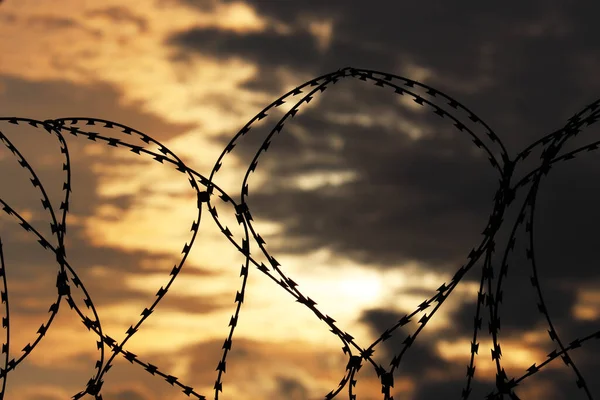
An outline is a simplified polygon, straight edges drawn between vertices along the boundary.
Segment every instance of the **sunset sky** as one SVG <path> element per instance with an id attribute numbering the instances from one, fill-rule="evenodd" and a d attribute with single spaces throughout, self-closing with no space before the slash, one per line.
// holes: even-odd
<path id="1" fill-rule="evenodd" d="M 595 1 L 413 2 L 339 0 L 263 0 L 245 1 L 189 0 L 4 0 L 0 6 L 0 117 L 25 117 L 40 120 L 68 117 L 93 117 L 119 122 L 155 138 L 206 178 L 228 141 L 268 103 L 312 78 L 347 66 L 384 71 L 413 79 L 445 92 L 469 108 L 496 132 L 512 157 L 537 139 L 565 125 L 567 119 L 600 96 L 600 5 Z M 407 97 L 356 79 L 345 78 L 303 106 L 276 137 L 249 180 L 248 202 L 256 228 L 288 277 L 364 349 L 448 282 L 483 238 L 499 177 L 469 137 Z M 120 342 L 170 276 L 197 216 L 196 195 L 185 176 L 169 165 L 82 137 L 66 136 L 72 169 L 72 190 L 65 243 L 67 258 L 89 292 L 106 333 Z M 219 399 L 254 400 L 273 399 L 314 400 L 338 388 L 348 362 L 340 341 L 321 320 L 252 265 Z M 237 292 L 244 258 L 222 235 L 204 205 L 198 236 L 180 274 L 164 299 L 124 348 L 210 399 Z M 600 186 L 598 153 L 591 152 L 555 166 L 541 185 L 536 206 L 535 245 L 540 284 L 554 326 L 564 344 L 600 330 L 600 275 L 597 271 Z M 395 400 L 459 399 L 466 380 L 481 271 L 481 261 L 464 278 L 410 347 L 394 377 Z M 58 315 L 40 344 L 7 378 L 6 400 L 65 400 L 85 389 L 99 356 L 96 334 L 87 330 L 63 298 Z M 0 230 L 10 308 L 10 357 L 21 357 L 23 347 L 34 340 L 56 297 L 57 260 L 0 208 Z M 525 256 L 528 236 L 521 228 L 511 260 L 500 311 L 502 363 L 509 377 L 519 377 L 556 348 L 530 282 L 531 268 Z M 41 129 L 0 121 L 0 128 L 36 170 L 56 211 L 60 208 L 64 175 L 58 140 Z M 117 355 L 101 391 L 105 400 L 156 400 L 189 398 L 179 389 Z M 28 174 L 3 144 L 0 148 L 0 197 L 50 239 L 50 219 Z M 238 202 L 244 174 L 265 137 L 298 97 L 260 122 L 226 157 L 214 181 Z M 521 399 L 587 399 L 573 372 L 559 358 L 516 388 Z M 489 311 L 484 309 L 471 399 L 481 399 L 495 389 L 496 368 L 490 357 Z M 593 395 L 600 396 L 598 339 L 569 353 Z M 422 312 L 375 350 L 374 360 L 386 368 L 417 328 Z M 363 363 L 354 392 L 359 400 L 382 399 L 381 385 L 370 363 Z M 521 193 L 498 236 L 496 272 L 518 209 L 525 198 Z M 217 202 L 220 219 L 239 241 L 243 236 L 232 208 Z M 600 124 L 585 129 L 567 148 L 573 149 L 595 141 Z M 539 155 L 534 153 L 517 174 L 521 176 L 539 164 Z M 118 136 L 120 131 L 96 126 L 94 132 Z M 348 399 L 347 385 L 335 399 Z M 72 288 L 81 305 L 81 293 Z"/>

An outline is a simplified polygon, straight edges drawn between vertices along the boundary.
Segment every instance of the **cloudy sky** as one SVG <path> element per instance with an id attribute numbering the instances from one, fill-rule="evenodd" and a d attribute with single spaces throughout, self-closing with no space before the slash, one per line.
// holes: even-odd
<path id="1" fill-rule="evenodd" d="M 458 2 L 326 1 L 106 0 L 41 2 L 30 0 L 5 0 L 0 6 L 0 116 L 42 120 L 66 117 L 94 117 L 123 123 L 160 141 L 197 172 L 207 177 L 228 141 L 268 103 L 312 78 L 349 66 L 388 72 L 430 85 L 460 101 L 494 130 L 512 157 L 532 142 L 564 126 L 567 119 L 600 96 L 600 31 L 597 1 L 507 1 L 491 5 L 473 0 Z M 253 224 L 288 277 L 364 349 L 451 280 L 482 240 L 500 177 L 468 135 L 408 97 L 357 79 L 344 78 L 302 106 L 273 140 L 248 182 Z M 197 217 L 196 196 L 186 177 L 169 166 L 119 148 L 70 135 L 66 138 L 72 170 L 72 189 L 65 240 L 67 258 L 88 290 L 106 334 L 121 342 L 165 283 L 191 237 L 190 226 Z M 219 399 L 320 399 L 339 386 L 348 362 L 340 341 L 313 313 L 252 265 Z M 194 245 L 173 287 L 124 348 L 208 398 L 213 398 L 216 373 L 242 281 L 239 270 L 245 259 L 222 235 L 205 207 Z M 597 234 L 600 164 L 592 151 L 556 165 L 540 185 L 535 212 L 535 259 L 545 303 L 556 332 L 564 345 L 600 330 L 600 301 Z M 483 258 L 465 276 L 421 332 L 394 372 L 394 399 L 459 398 L 466 382 Z M 47 334 L 7 378 L 6 395 L 10 400 L 65 399 L 85 389 L 99 356 L 96 339 L 64 300 Z M 49 317 L 48 308 L 56 299 L 56 259 L 12 218 L 2 212 L 0 227 L 10 309 L 10 356 L 18 358 Z M 549 338 L 547 320 L 538 310 L 539 295 L 531 285 L 532 268 L 525 255 L 529 237 L 521 225 L 503 285 L 503 300 L 500 307 L 502 364 L 509 378 L 520 378 L 532 364 L 540 365 L 558 345 Z M 65 176 L 59 142 L 40 128 L 1 121 L 0 130 L 21 152 L 41 179 L 55 210 L 59 210 Z M 118 355 L 104 380 L 102 395 L 109 400 L 152 400 L 189 398 L 178 389 Z M 4 145 L 0 149 L 0 197 L 49 239 L 51 221 L 29 176 Z M 265 138 L 300 97 L 296 95 L 253 127 L 224 159 L 214 181 L 238 201 L 245 172 Z M 516 388 L 521 399 L 590 399 L 576 384 L 577 375 L 559 357 Z M 480 399 L 495 389 L 496 366 L 490 357 L 489 312 L 484 308 L 471 398 Z M 600 396 L 596 340 L 568 353 L 592 395 Z M 375 347 L 374 360 L 386 369 L 429 308 Z M 371 364 L 363 362 L 354 391 L 358 399 L 382 399 L 381 386 Z M 506 215 L 494 259 L 494 288 L 508 236 L 525 196 L 523 191 Z M 216 202 L 220 218 L 239 242 L 243 236 L 231 206 Z M 593 142 L 599 125 L 590 126 L 565 146 L 568 151 Z M 94 126 L 94 133 L 135 141 L 118 130 Z M 516 169 L 520 177 L 539 165 L 539 153 Z M 83 305 L 81 293 L 73 288 L 75 301 Z M 336 398 L 349 398 L 347 385 Z M 260 262 L 258 245 L 250 248 Z"/>

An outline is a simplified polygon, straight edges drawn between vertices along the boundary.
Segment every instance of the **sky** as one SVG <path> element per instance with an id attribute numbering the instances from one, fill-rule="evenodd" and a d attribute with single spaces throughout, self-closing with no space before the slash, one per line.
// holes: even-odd
<path id="1" fill-rule="evenodd" d="M 274 99 L 316 77 L 346 67 L 380 70 L 427 84 L 459 101 L 493 129 L 512 158 L 531 143 L 564 126 L 569 118 L 600 97 L 600 27 L 596 21 L 600 5 L 591 1 L 426 2 L 345 1 L 63 0 L 52 2 L 4 0 L 0 6 L 0 117 L 46 119 L 90 117 L 119 122 L 158 140 L 205 178 L 232 137 Z M 248 182 L 247 202 L 256 228 L 288 278 L 363 349 L 448 283 L 482 240 L 500 178 L 470 137 L 408 96 L 356 79 L 344 78 L 306 103 L 273 140 Z M 105 333 L 121 342 L 167 280 L 192 235 L 190 227 L 197 218 L 196 194 L 185 177 L 166 163 L 65 133 L 71 163 L 72 185 L 65 239 L 67 259 L 90 294 Z M 306 307 L 252 264 L 218 399 L 320 399 L 337 388 L 349 362 L 338 337 Z M 204 203 L 198 234 L 183 267 L 165 297 L 123 348 L 210 399 L 242 280 L 239 270 L 245 259 L 218 229 Z M 539 284 L 555 331 L 565 345 L 600 330 L 600 277 L 597 271 L 597 232 L 600 164 L 592 151 L 554 165 L 537 190 L 534 245 Z M 394 373 L 394 400 L 460 399 L 469 361 L 483 258 L 463 278 L 419 334 Z M 58 314 L 42 340 L 7 377 L 6 400 L 64 400 L 85 389 L 99 357 L 96 334 L 87 329 L 63 297 Z M 11 217 L 1 212 L 0 233 L 10 309 L 10 357 L 19 357 L 49 317 L 48 307 L 56 300 L 57 260 Z M 549 338 L 547 320 L 538 310 L 538 295 L 530 282 L 532 267 L 526 256 L 529 235 L 521 226 L 511 254 L 500 307 L 502 362 L 508 377 L 522 377 L 532 364 L 540 365 L 558 345 Z M 0 120 L 0 130 L 19 150 L 37 173 L 55 210 L 59 209 L 65 175 L 59 142 L 42 129 Z M 178 388 L 118 355 L 105 377 L 101 395 L 108 400 L 153 400 L 189 398 Z M 27 172 L 5 146 L 0 146 L 0 197 L 48 239 L 50 219 Z M 214 183 L 238 200 L 245 172 L 268 134 L 297 100 L 297 95 L 256 124 L 225 157 Z M 557 358 L 514 389 L 521 399 L 590 399 L 577 385 L 575 371 Z M 481 399 L 496 388 L 488 309 L 483 309 L 470 399 Z M 599 396 L 597 341 L 592 339 L 569 353 L 592 395 Z M 387 370 L 430 307 L 375 348 L 373 359 Z M 383 399 L 380 382 L 371 364 L 363 362 L 353 392 L 359 400 Z M 525 195 L 523 190 L 506 213 L 493 261 L 496 283 L 503 252 Z M 215 202 L 220 219 L 239 241 L 244 235 L 229 204 Z M 567 144 L 563 152 L 592 143 L 600 125 L 592 125 Z M 539 154 L 532 154 L 515 172 L 520 178 L 540 165 Z M 99 124 L 93 132 L 143 143 Z M 268 264 L 253 241 L 250 253 Z M 82 292 L 72 288 L 77 303 L 83 305 Z M 348 384 L 335 398 L 348 399 Z M 79 121 L 80 130 L 93 129 Z"/>

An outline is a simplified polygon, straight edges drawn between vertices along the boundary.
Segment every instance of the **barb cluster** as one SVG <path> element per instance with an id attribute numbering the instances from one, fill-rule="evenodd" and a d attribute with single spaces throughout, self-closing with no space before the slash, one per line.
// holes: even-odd
<path id="1" fill-rule="evenodd" d="M 196 238 L 204 202 L 214 221 L 235 248 L 246 257 L 240 271 L 241 285 L 235 296 L 236 308 L 231 318 L 229 334 L 225 340 L 214 386 L 214 398 L 219 399 L 227 356 L 232 347 L 233 335 L 243 302 L 251 264 L 315 314 L 343 343 L 342 349 L 348 358 L 346 370 L 337 388 L 324 395 L 325 399 L 333 399 L 346 387 L 350 399 L 354 399 L 355 375 L 365 363 L 370 363 L 380 378 L 384 400 L 392 400 L 391 389 L 394 385 L 393 371 L 399 367 L 403 356 L 421 331 L 469 270 L 482 258 L 482 269 L 466 383 L 460 399 L 467 399 L 471 392 L 471 383 L 475 375 L 474 359 L 479 349 L 477 338 L 482 323 L 481 312 L 486 305 L 489 310 L 489 330 L 493 344 L 491 355 L 497 370 L 496 388 L 485 399 L 520 399 L 515 392 L 517 385 L 560 356 L 575 375 L 577 385 L 591 399 L 591 394 L 583 377 L 568 353 L 593 338 L 600 339 L 600 330 L 566 344 L 560 338 L 547 311 L 538 278 L 533 241 L 533 221 L 538 186 L 554 164 L 571 159 L 582 153 L 598 149 L 599 141 L 559 155 L 563 145 L 600 117 L 600 98 L 569 119 L 565 126 L 528 146 L 511 159 L 499 138 L 481 119 L 457 101 L 436 89 L 403 77 L 371 70 L 347 67 L 311 80 L 285 94 L 263 109 L 234 136 L 219 156 L 209 176 L 203 176 L 186 165 L 168 148 L 144 133 L 116 122 L 92 118 L 63 118 L 41 121 L 25 118 L 8 117 L 0 118 L 1 123 L 18 125 L 25 124 L 42 129 L 55 136 L 60 144 L 65 176 L 63 187 L 64 197 L 58 212 L 53 209 L 40 178 L 15 145 L 0 130 L 0 139 L 31 177 L 31 182 L 41 195 L 41 201 L 51 218 L 52 239 L 44 237 L 4 200 L 0 199 L 2 210 L 19 221 L 20 226 L 35 237 L 43 248 L 54 253 L 58 264 L 56 301 L 50 305 L 48 320 L 38 328 L 36 339 L 24 347 L 19 358 L 9 359 L 9 300 L 1 240 L 0 256 L 2 283 L 1 299 L 5 306 L 6 317 L 1 320 L 8 336 L 1 350 L 6 356 L 0 373 L 3 383 L 0 399 L 4 396 L 7 375 L 32 352 L 49 329 L 63 299 L 79 316 L 85 326 L 98 335 L 97 346 L 100 354 L 95 366 L 97 371 L 83 390 L 73 396 L 75 400 L 89 394 L 100 400 L 103 379 L 115 357 L 119 355 L 179 388 L 187 395 L 200 399 L 206 399 L 189 386 L 125 349 L 126 343 L 140 328 L 166 294 L 181 270 Z M 282 132 L 285 123 L 297 114 L 301 106 L 339 81 L 348 78 L 355 78 L 408 97 L 439 116 L 450 121 L 458 131 L 471 137 L 473 143 L 487 153 L 490 164 L 499 174 L 499 185 L 494 198 L 493 210 L 483 231 L 483 240 L 468 253 L 466 263 L 458 269 L 449 283 L 441 285 L 434 296 L 422 302 L 416 310 L 400 319 L 367 348 L 359 347 L 350 334 L 339 329 L 332 318 L 319 310 L 315 301 L 303 295 L 294 281 L 283 273 L 277 260 L 267 252 L 265 241 L 255 230 L 250 210 L 246 202 L 249 176 L 257 167 L 259 158 L 268 148 L 275 135 Z M 190 240 L 183 245 L 181 261 L 173 267 L 167 284 L 157 291 L 155 301 L 142 311 L 140 320 L 127 330 L 125 339 L 119 343 L 103 332 L 99 316 L 84 284 L 67 260 L 65 244 L 66 221 L 71 191 L 71 167 L 65 133 L 124 149 L 172 167 L 186 176 L 197 195 L 197 217 L 192 223 Z M 500 328 L 499 305 L 502 299 L 502 282 L 509 269 L 508 259 L 515 242 L 516 231 L 524 225 L 530 241 L 526 253 L 531 269 L 531 283 L 539 299 L 538 308 L 548 322 L 550 338 L 558 345 L 539 366 L 534 363 L 522 376 L 509 378 L 501 364 L 501 349 L 498 337 Z M 241 186 L 241 201 L 236 202 L 213 181 L 225 156 L 233 150 L 239 138 L 249 133 L 253 124 L 266 117 L 269 112 L 292 98 L 299 99 L 268 134 L 247 170 Z M 391 337 L 394 331 L 431 306 L 430 312 L 419 319 L 419 328 L 405 339 L 403 349 L 393 357 L 388 370 L 371 359 L 376 346 Z M 494 267 L 491 260 L 496 248 L 495 237 L 503 222 L 503 216 L 520 191 L 526 191 L 525 201 L 519 205 L 519 213 L 503 255 L 496 286 L 492 285 Z M 245 233 L 239 241 L 220 220 L 214 202 L 217 197 L 234 208 L 237 221 Z M 516 182 L 512 182 L 515 166 L 525 160 L 534 149 L 541 151 L 541 160 L 538 166 Z M 93 320 L 85 315 L 72 297 L 73 288 L 82 292 L 86 309 L 91 309 Z M 99 125 L 119 131 L 123 138 L 102 135 L 88 130 Z M 254 241 L 268 261 L 266 266 L 250 255 L 250 240 Z M 132 145 L 124 139 L 138 136 L 146 145 Z M 159 152 L 149 150 L 156 145 Z"/>

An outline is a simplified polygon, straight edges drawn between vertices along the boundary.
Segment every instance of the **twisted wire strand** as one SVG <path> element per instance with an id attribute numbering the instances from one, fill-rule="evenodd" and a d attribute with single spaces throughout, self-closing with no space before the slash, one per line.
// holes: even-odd
<path id="1" fill-rule="evenodd" d="M 342 351 L 349 357 L 346 369 L 337 388 L 324 395 L 325 400 L 334 398 L 348 385 L 348 399 L 356 399 L 353 389 L 357 381 L 355 377 L 365 361 L 370 363 L 380 379 L 385 400 L 393 400 L 394 371 L 418 335 L 469 270 L 483 258 L 482 272 L 478 293 L 466 384 L 461 393 L 461 399 L 468 399 L 475 374 L 475 356 L 480 348 L 476 338 L 482 322 L 481 312 L 484 305 L 488 307 L 490 317 L 489 330 L 493 345 L 491 355 L 496 367 L 496 389 L 486 396 L 487 400 L 519 399 L 514 389 L 526 378 L 538 372 L 552 361 L 560 357 L 576 376 L 577 386 L 585 392 L 588 399 L 593 398 L 581 373 L 569 355 L 570 351 L 580 347 L 591 338 L 600 339 L 600 330 L 566 344 L 561 340 L 547 310 L 541 288 L 533 243 L 535 204 L 540 183 L 555 163 L 576 158 L 579 154 L 599 149 L 600 140 L 559 155 L 566 142 L 600 119 L 600 98 L 569 119 L 564 127 L 534 142 L 511 159 L 503 143 L 490 127 L 470 110 L 451 97 L 434 88 L 401 76 L 367 69 L 346 67 L 313 79 L 293 89 L 267 106 L 247 123 L 230 141 L 218 157 L 208 177 L 193 170 L 163 144 L 140 131 L 119 123 L 102 119 L 74 117 L 40 121 L 28 118 L 0 117 L 0 121 L 15 125 L 27 124 L 56 136 L 63 154 L 65 177 L 59 222 L 41 181 L 29 163 L 7 137 L 0 130 L 0 139 L 30 176 L 31 183 L 40 193 L 43 207 L 51 214 L 51 235 L 56 235 L 55 245 L 48 240 L 1 198 L 2 211 L 18 220 L 21 227 L 38 238 L 38 243 L 45 249 L 53 252 L 59 265 L 57 276 L 57 300 L 50 305 L 48 319 L 38 329 L 36 338 L 25 346 L 19 358 L 9 359 L 9 298 L 2 241 L 0 237 L 0 273 L 2 277 L 1 299 L 5 306 L 6 317 L 2 321 L 8 335 L 1 351 L 7 354 L 0 375 L 3 381 L 0 400 L 4 398 L 8 373 L 29 355 L 45 335 L 58 312 L 61 300 L 65 297 L 70 308 L 76 312 L 85 326 L 98 335 L 97 347 L 100 354 L 95 366 L 96 372 L 83 390 L 71 397 L 76 400 L 88 394 L 100 400 L 103 380 L 117 354 L 182 390 L 186 395 L 201 399 L 207 398 L 155 366 L 139 359 L 137 355 L 125 350 L 125 344 L 135 334 L 165 296 L 184 265 L 197 236 L 204 203 L 216 225 L 228 240 L 246 258 L 240 270 L 241 284 L 235 296 L 236 307 L 229 324 L 230 328 L 222 348 L 222 356 L 217 366 L 217 377 L 213 387 L 215 400 L 222 391 L 227 356 L 232 347 L 234 333 L 240 314 L 251 264 L 315 314 L 343 342 Z M 267 251 L 265 241 L 256 230 L 246 199 L 249 195 L 249 178 L 256 170 L 259 160 L 288 120 L 294 117 L 302 106 L 345 78 L 357 79 L 411 98 L 416 103 L 451 123 L 458 131 L 471 137 L 473 143 L 488 155 L 488 161 L 499 174 L 500 183 L 494 197 L 493 209 L 482 233 L 483 239 L 467 256 L 468 261 L 460 267 L 448 284 L 442 283 L 435 295 L 421 303 L 413 312 L 402 317 L 367 348 L 360 347 L 351 335 L 337 327 L 333 318 L 319 310 L 316 302 L 300 292 L 299 285 L 281 271 L 281 264 Z M 84 284 L 67 260 L 64 240 L 71 190 L 71 167 L 65 134 L 126 149 L 140 156 L 147 157 L 187 175 L 190 186 L 196 191 L 198 213 L 191 225 L 191 236 L 183 247 L 179 263 L 174 265 L 166 284 L 157 291 L 155 301 L 142 311 L 140 320 L 126 331 L 126 336 L 120 343 L 103 333 L 99 315 Z M 524 222 L 529 244 L 525 252 L 533 273 L 530 280 L 539 300 L 538 309 L 548 322 L 550 338 L 559 345 L 539 365 L 533 364 L 522 376 L 509 378 L 501 364 L 499 304 L 502 300 L 502 283 L 508 272 L 508 260 L 515 243 L 517 231 Z M 253 125 L 267 116 L 270 112 L 301 93 L 305 93 L 279 121 L 263 141 L 247 169 L 242 182 L 238 203 L 214 182 L 226 156 L 232 152 L 240 138 L 250 132 Z M 389 339 L 395 330 L 409 323 L 416 314 L 432 306 L 433 310 L 419 319 L 420 326 L 403 341 L 404 347 L 392 359 L 389 371 L 372 359 L 376 345 Z M 520 190 L 529 187 L 505 248 L 495 290 L 492 285 L 494 274 L 493 255 L 496 249 L 495 235 L 502 226 L 504 215 Z M 223 203 L 234 210 L 237 222 L 244 230 L 240 241 L 220 219 L 214 201 L 216 196 Z M 528 173 L 515 184 L 511 184 L 515 167 L 527 159 L 535 148 L 541 148 L 541 164 Z M 86 128 L 99 125 L 131 138 L 138 137 L 146 145 L 134 145 L 118 137 L 101 135 Z M 93 319 L 84 314 L 72 297 L 72 286 L 82 291 L 86 308 L 91 310 Z M 268 261 L 268 266 L 252 257 L 250 253 L 250 235 Z M 110 357 L 105 353 L 104 344 L 112 350 Z M 157 146 L 158 152 L 149 149 L 150 145 Z"/>

